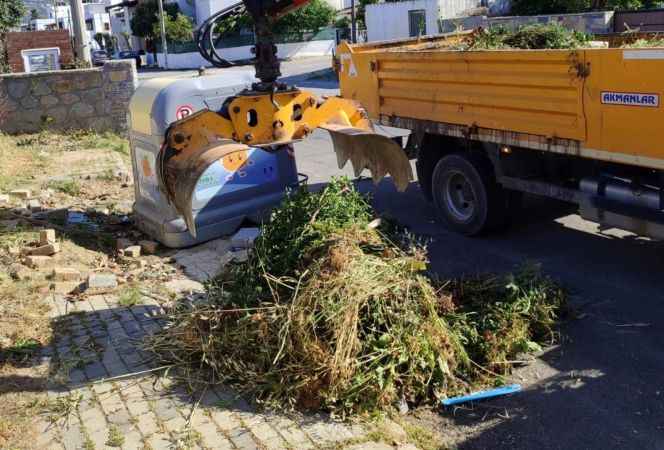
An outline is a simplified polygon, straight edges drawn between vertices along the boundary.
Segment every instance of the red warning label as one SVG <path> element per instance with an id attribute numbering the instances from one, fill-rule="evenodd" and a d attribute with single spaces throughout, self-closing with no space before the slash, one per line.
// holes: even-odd
<path id="1" fill-rule="evenodd" d="M 180 120 L 191 115 L 194 111 L 192 106 L 190 105 L 181 105 L 177 107 L 176 112 L 176 120 Z"/>

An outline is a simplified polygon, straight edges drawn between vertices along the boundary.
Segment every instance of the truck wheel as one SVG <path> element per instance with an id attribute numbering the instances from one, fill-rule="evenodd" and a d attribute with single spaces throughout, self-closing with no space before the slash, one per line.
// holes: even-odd
<path id="1" fill-rule="evenodd" d="M 434 206 L 438 217 L 448 228 L 465 235 L 474 236 L 504 225 L 506 220 L 508 206 L 507 197 L 504 189 L 495 180 L 489 163 L 478 157 L 462 154 L 451 154 L 441 159 L 435 167 L 432 178 L 432 193 Z"/>

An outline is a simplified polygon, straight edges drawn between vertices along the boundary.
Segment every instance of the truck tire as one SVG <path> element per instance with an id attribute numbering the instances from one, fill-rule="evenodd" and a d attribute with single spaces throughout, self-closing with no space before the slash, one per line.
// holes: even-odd
<path id="1" fill-rule="evenodd" d="M 475 236 L 497 228 L 503 227 L 507 222 L 509 206 L 507 193 L 495 180 L 490 163 L 479 156 L 463 154 L 451 154 L 442 158 L 435 167 L 432 178 L 432 194 L 435 210 L 438 217 L 449 229 L 468 236 Z"/>

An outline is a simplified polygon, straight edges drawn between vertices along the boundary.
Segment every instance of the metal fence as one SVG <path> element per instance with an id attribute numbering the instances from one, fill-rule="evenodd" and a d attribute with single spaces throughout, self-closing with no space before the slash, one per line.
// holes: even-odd
<path id="1" fill-rule="evenodd" d="M 329 40 L 335 40 L 337 28 L 332 27 L 328 27 L 315 32 L 304 32 L 280 34 L 275 36 L 275 43 L 290 43 Z M 223 37 L 219 42 L 214 45 L 216 49 L 232 48 L 246 46 L 250 46 L 255 44 L 255 38 L 254 34 L 236 34 Z M 189 53 L 198 51 L 196 44 L 193 40 L 189 42 L 179 43 L 168 43 L 168 50 L 169 54 Z M 161 44 L 156 42 L 157 52 L 161 52 Z"/>

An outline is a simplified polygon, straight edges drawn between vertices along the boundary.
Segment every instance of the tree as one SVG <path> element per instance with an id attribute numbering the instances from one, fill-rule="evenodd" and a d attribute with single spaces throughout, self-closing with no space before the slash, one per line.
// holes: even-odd
<path id="1" fill-rule="evenodd" d="M 33 20 L 39 19 L 39 11 L 38 13 L 37 9 L 31 9 L 30 14 L 30 19 Z"/>
<path id="2" fill-rule="evenodd" d="M 164 20 L 166 38 L 168 42 L 179 43 L 190 42 L 193 38 L 193 25 L 190 18 L 178 12 L 174 18 L 167 14 Z M 160 24 L 158 20 L 153 26 L 153 35 L 157 36 L 160 32 Z"/>
<path id="3" fill-rule="evenodd" d="M 130 25 L 133 35 L 144 38 L 152 39 L 160 34 L 158 30 L 155 34 L 154 24 L 159 24 L 159 14 L 158 3 L 154 0 L 143 2 L 139 2 L 130 21 Z M 164 3 L 164 9 L 165 15 L 169 16 L 174 19 L 180 11 L 177 3 Z"/>
<path id="4" fill-rule="evenodd" d="M 284 34 L 310 32 L 316 32 L 332 23 L 336 14 L 335 10 L 323 0 L 312 0 L 308 5 L 284 16 L 275 23 L 272 28 L 273 32 L 277 34 Z M 242 29 L 253 28 L 253 23 L 252 19 L 246 12 L 238 16 L 227 19 L 219 24 L 215 29 L 215 33 L 219 33 L 223 35 L 236 32 Z"/>
<path id="5" fill-rule="evenodd" d="M 22 18 L 25 13 L 25 7 L 22 0 L 0 0 L 0 73 L 10 72 L 7 60 L 5 45 L 6 41 L 4 35 L 8 30 L 20 24 Z"/>
<path id="6" fill-rule="evenodd" d="M 273 27 L 274 33 L 289 33 L 316 32 L 332 23 L 336 14 L 335 10 L 324 0 L 312 0 L 308 5 L 290 13 L 277 21 Z"/>
<path id="7" fill-rule="evenodd" d="M 0 0 L 0 34 L 4 34 L 11 28 L 19 25 L 25 13 L 25 7 L 22 0 Z"/>
<path id="8" fill-rule="evenodd" d="M 158 3 L 154 0 L 150 0 L 143 2 L 139 2 L 130 21 L 130 25 L 133 35 L 146 39 L 146 45 L 147 49 L 156 55 L 155 39 L 160 35 L 158 27 L 155 34 L 155 24 L 159 23 Z M 164 8 L 165 16 L 169 16 L 175 18 L 179 11 L 178 3 L 164 3 Z"/>

